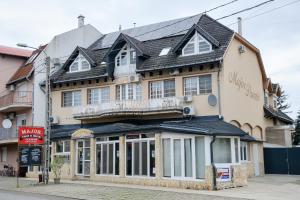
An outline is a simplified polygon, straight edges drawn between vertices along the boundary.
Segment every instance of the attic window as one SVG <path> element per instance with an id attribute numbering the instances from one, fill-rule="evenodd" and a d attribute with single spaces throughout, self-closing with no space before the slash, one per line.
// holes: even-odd
<path id="1" fill-rule="evenodd" d="M 90 70 L 90 64 L 80 53 L 71 65 L 69 69 L 69 72 L 73 73 L 74 72 L 86 71 Z"/>
<path id="2" fill-rule="evenodd" d="M 171 48 L 172 47 L 166 47 L 168 48 L 163 48 L 160 53 L 159 56 L 164 56 L 168 54 Z"/>
<path id="3" fill-rule="evenodd" d="M 115 63 L 116 67 L 123 66 L 132 65 L 136 64 L 136 53 L 134 49 L 129 45 L 125 45 L 118 54 L 115 59 Z"/>
<path id="4" fill-rule="evenodd" d="M 191 55 L 207 53 L 212 51 L 212 45 L 204 38 L 197 32 L 196 32 L 192 38 L 190 40 L 185 46 L 182 50 L 182 55 L 186 56 L 187 55 Z"/>

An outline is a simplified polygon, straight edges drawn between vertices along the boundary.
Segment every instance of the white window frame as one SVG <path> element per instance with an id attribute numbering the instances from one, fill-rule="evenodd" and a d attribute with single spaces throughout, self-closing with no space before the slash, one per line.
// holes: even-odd
<path id="1" fill-rule="evenodd" d="M 95 88 L 89 88 L 88 95 L 88 103 L 89 105 L 93 105 L 103 103 L 108 103 L 110 100 L 110 88 L 108 85 L 107 87 Z M 104 90 L 108 90 L 108 99 L 104 99 L 102 95 L 102 91 Z M 98 94 L 98 99 L 94 99 L 93 101 L 94 96 L 92 95 L 92 91 L 96 91 L 94 90 L 98 90 L 99 96 Z M 95 101 L 99 103 L 93 103 L 91 102 L 96 102 Z"/>
<path id="2" fill-rule="evenodd" d="M 142 92 L 141 83 L 129 83 L 125 84 L 122 84 L 116 85 L 116 91 L 115 93 L 117 102 L 118 101 L 136 100 L 141 100 L 142 98 Z M 132 85 L 132 99 L 129 98 L 129 93 L 130 89 L 129 85 Z M 123 87 L 125 87 L 125 99 L 123 99 Z M 118 87 L 120 88 L 120 92 L 118 97 L 117 88 Z"/>
<path id="3" fill-rule="evenodd" d="M 245 162 L 249 161 L 248 147 L 248 143 L 243 141 L 241 141 L 240 144 L 240 158 L 241 162 Z M 246 157 L 245 154 L 245 153 L 246 153 Z M 247 152 L 243 152 L 245 151 Z"/>
<path id="4" fill-rule="evenodd" d="M 81 90 L 76 90 L 74 91 L 63 91 L 62 94 L 62 105 L 63 103 L 62 107 L 70 107 L 81 106 L 82 101 L 81 96 Z M 72 100 L 71 105 L 65 105 L 65 98 L 64 94 L 67 93 L 72 93 Z M 75 93 L 79 93 L 80 99 L 80 101 L 78 105 L 75 105 Z"/>
<path id="5" fill-rule="evenodd" d="M 238 137 L 229 137 L 223 136 L 225 137 L 219 136 L 216 138 L 226 138 L 230 139 L 231 153 L 231 162 L 229 163 L 221 163 L 215 162 L 216 164 L 221 165 L 236 165 L 241 163 L 240 154 L 240 138 Z M 238 146 L 237 148 L 238 152 L 235 151 L 235 145 L 234 141 L 236 138 L 238 142 Z M 236 152 L 238 156 L 238 162 L 236 162 Z"/>
<path id="6" fill-rule="evenodd" d="M 163 149 L 163 143 L 163 139 L 170 139 L 170 143 L 171 169 L 171 177 L 165 177 L 162 169 L 162 175 L 163 179 L 185 180 L 201 181 L 205 181 L 205 177 L 203 178 L 196 178 L 196 145 L 195 143 L 196 137 L 203 137 L 204 143 L 204 149 L 205 153 L 204 164 L 206 167 L 207 163 L 208 155 L 209 155 L 207 151 L 207 141 L 205 137 L 206 136 L 194 135 L 187 135 L 168 133 L 164 133 L 161 138 L 161 148 Z M 192 177 L 185 177 L 185 159 L 184 144 L 184 140 L 186 139 L 191 139 L 192 149 Z M 174 157 L 174 140 L 180 140 L 181 144 L 181 176 L 175 176 Z M 164 156 L 163 154 L 163 150 L 162 151 L 162 157 Z M 161 160 L 163 166 L 163 159 L 162 161 Z"/>
<path id="7" fill-rule="evenodd" d="M 204 75 L 194 76 L 184 77 L 183 80 L 183 88 L 184 96 L 186 96 L 187 95 L 187 91 L 185 90 L 187 90 L 185 82 L 188 78 L 189 79 L 197 78 L 197 86 L 196 84 L 197 90 L 197 94 L 195 95 L 207 95 L 212 93 L 213 87 L 213 79 L 212 74 L 202 74 Z M 211 87 L 210 89 L 211 91 L 209 92 L 207 92 L 201 93 L 200 90 L 201 92 L 200 87 L 200 81 L 201 77 L 207 77 L 205 76 L 210 76 Z M 195 96 L 193 95 L 188 95 L 190 96 Z M 208 90 L 207 88 L 206 90 Z"/>
<path id="8" fill-rule="evenodd" d="M 7 147 L 5 146 L 6 147 L 1 147 L 1 162 L 7 162 Z"/>
<path id="9" fill-rule="evenodd" d="M 176 95 L 176 80 L 174 79 L 164 79 L 166 80 L 153 81 L 149 82 L 149 98 L 152 99 L 158 99 L 162 98 L 175 97 Z M 165 82 L 168 81 L 174 81 L 174 96 L 170 96 L 166 97 L 165 94 Z M 155 88 L 156 90 L 155 95 L 152 95 L 152 88 L 153 84 L 157 84 L 159 87 Z M 160 94 L 161 92 L 161 97 L 158 97 L 158 95 L 157 88 L 160 88 L 161 89 Z"/>
<path id="10" fill-rule="evenodd" d="M 79 54 L 78 55 L 76 58 L 72 63 L 69 68 L 69 73 L 80 72 L 85 71 L 89 71 L 91 68 L 91 66 L 87 59 L 85 59 L 85 57 L 83 55 Z M 87 62 L 88 64 L 88 69 L 84 69 L 82 68 L 82 64 L 83 62 Z M 72 65 L 74 64 L 77 63 L 78 65 L 78 70 L 72 70 Z"/>
<path id="11" fill-rule="evenodd" d="M 119 140 L 109 140 L 108 141 L 109 137 L 102 137 L 106 139 L 107 140 L 102 141 L 96 141 L 95 145 L 95 175 L 98 176 L 120 176 L 120 165 L 119 168 L 119 174 L 116 174 L 116 164 L 115 166 L 116 160 L 115 156 L 116 152 L 116 144 L 119 144 L 119 155 L 118 153 L 119 165 L 120 163 L 120 144 Z M 107 147 L 107 161 L 106 165 L 108 172 L 109 170 L 109 159 L 112 159 L 109 157 L 109 153 L 108 148 L 109 150 L 109 144 L 113 144 L 113 173 L 111 174 L 107 173 L 103 173 L 103 147 L 106 143 Z M 100 172 L 98 175 L 97 170 L 97 145 L 101 145 L 101 153 L 100 168 Z"/>
<path id="12" fill-rule="evenodd" d="M 210 42 L 208 41 L 196 31 L 192 38 L 190 40 L 184 47 L 182 50 L 182 56 L 186 56 L 200 54 L 208 53 L 212 51 L 212 46 Z M 199 49 L 199 42 L 206 42 L 209 46 L 209 50 L 200 52 Z M 189 54 L 184 53 L 185 50 L 187 46 L 188 45 L 190 44 L 194 44 L 194 52 L 192 53 L 187 53 Z M 195 41 L 192 41 L 193 40 Z"/>
<path id="13" fill-rule="evenodd" d="M 151 155 L 150 148 L 150 142 L 153 141 L 155 145 L 155 135 L 154 137 L 146 138 L 142 138 L 142 134 L 143 134 L 142 132 L 140 135 L 139 133 L 139 138 L 133 139 L 127 139 L 127 137 L 125 137 L 125 177 L 140 177 L 155 178 L 156 176 L 156 170 L 157 170 L 154 166 L 155 171 L 154 176 L 150 176 L 150 153 Z M 142 145 L 140 145 L 144 142 L 147 142 L 147 175 L 134 175 L 135 168 L 134 163 L 134 158 L 135 154 L 134 143 L 138 143 L 137 142 L 139 143 L 139 152 L 143 152 L 140 150 L 142 149 Z M 132 147 L 131 162 L 131 175 L 127 175 L 127 143 L 131 143 Z M 139 165 L 140 167 L 139 171 L 141 171 L 142 154 L 140 153 L 139 154 Z M 155 162 L 157 162 L 156 156 L 155 158 Z M 156 150 L 156 145 L 155 148 Z M 134 135 L 136 135 L 135 133 Z"/>
<path id="14" fill-rule="evenodd" d="M 70 154 L 71 148 L 71 141 L 69 140 L 59 140 L 61 141 L 56 141 L 55 144 L 55 155 L 63 155 Z M 57 152 L 57 142 L 62 142 L 62 152 Z M 68 151 L 66 151 L 66 146 L 65 148 L 66 144 L 64 143 L 69 142 L 70 150 Z"/>
<path id="15" fill-rule="evenodd" d="M 265 90 L 264 97 L 264 103 L 266 107 L 269 107 L 269 93 L 266 91 Z"/>
<path id="16" fill-rule="evenodd" d="M 122 47 L 122 48 L 118 53 L 115 58 L 115 67 L 119 67 L 132 65 L 136 65 L 136 53 L 134 49 L 128 44 L 127 44 Z M 126 64 L 122 64 L 121 60 L 123 59 L 121 57 L 122 53 L 126 53 Z M 131 63 L 131 55 L 133 55 L 133 57 L 135 60 L 135 62 L 133 63 Z"/>

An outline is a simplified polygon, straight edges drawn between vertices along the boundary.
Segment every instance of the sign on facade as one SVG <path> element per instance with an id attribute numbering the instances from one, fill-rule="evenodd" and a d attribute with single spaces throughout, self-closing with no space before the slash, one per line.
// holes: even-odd
<path id="1" fill-rule="evenodd" d="M 19 161 L 20 166 L 28 166 L 41 165 L 41 161 L 42 151 L 41 147 L 21 147 L 20 150 L 19 159 L 20 163 Z"/>
<path id="2" fill-rule="evenodd" d="M 31 127 L 21 126 L 23 127 L 19 127 L 18 136 L 18 144 L 21 145 L 43 145 L 44 143 L 44 128 L 42 127 Z"/>
<path id="3" fill-rule="evenodd" d="M 222 182 L 223 181 L 229 181 L 231 180 L 230 175 L 230 170 L 229 166 L 228 168 L 223 167 L 221 168 L 217 168 L 217 179 Z"/>

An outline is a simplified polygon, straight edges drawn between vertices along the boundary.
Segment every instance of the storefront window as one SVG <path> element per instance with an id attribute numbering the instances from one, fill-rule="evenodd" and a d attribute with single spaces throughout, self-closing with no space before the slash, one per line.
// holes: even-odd
<path id="1" fill-rule="evenodd" d="M 162 142 L 163 148 L 163 177 L 180 178 L 195 178 L 199 179 L 204 178 L 205 170 L 205 158 L 204 137 L 190 137 L 174 135 L 169 137 L 163 138 Z"/>
<path id="2" fill-rule="evenodd" d="M 142 137 L 142 133 L 138 135 L 130 135 L 126 136 L 126 174 L 129 176 L 155 176 L 155 141 L 154 137 Z"/>
<path id="3" fill-rule="evenodd" d="M 60 140 L 56 142 L 56 153 L 69 153 L 70 151 L 70 141 L 68 140 Z"/>
<path id="4" fill-rule="evenodd" d="M 217 138 L 213 146 L 213 150 L 214 160 L 215 163 L 231 163 L 231 139 L 229 138 Z"/>
<path id="5" fill-rule="evenodd" d="M 113 175 L 119 175 L 119 137 L 103 137 L 101 138 L 97 138 L 96 147 L 96 174 Z"/>
<path id="6" fill-rule="evenodd" d="M 247 142 L 241 142 L 240 145 L 240 157 L 241 161 L 247 161 L 248 159 L 248 147 Z"/>

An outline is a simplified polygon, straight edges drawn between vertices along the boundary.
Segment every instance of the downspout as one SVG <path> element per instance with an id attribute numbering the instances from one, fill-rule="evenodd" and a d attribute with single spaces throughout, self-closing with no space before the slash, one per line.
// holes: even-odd
<path id="1" fill-rule="evenodd" d="M 210 143 L 210 155 L 212 168 L 213 172 L 212 170 L 213 174 L 212 172 L 213 179 L 212 190 L 217 190 L 216 175 L 216 167 L 214 162 L 213 147 L 213 143 L 215 142 L 216 138 L 215 134 L 214 136 L 213 134 L 213 138 L 211 142 Z"/>
<path id="2" fill-rule="evenodd" d="M 223 63 L 224 62 L 220 61 L 218 71 L 217 77 L 218 93 L 218 102 L 219 116 L 222 116 L 221 101 L 221 97 L 220 82 L 220 72 L 223 65 Z"/>

